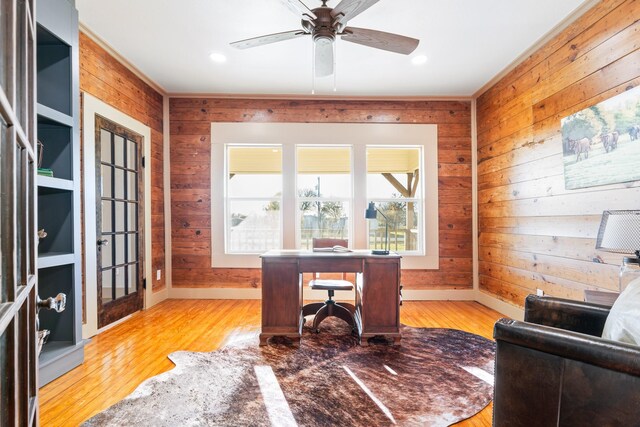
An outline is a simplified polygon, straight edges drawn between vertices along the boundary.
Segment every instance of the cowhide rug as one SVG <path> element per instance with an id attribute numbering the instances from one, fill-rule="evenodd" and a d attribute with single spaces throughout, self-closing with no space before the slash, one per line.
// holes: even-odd
<path id="1" fill-rule="evenodd" d="M 446 426 L 470 417 L 484 408 L 491 401 L 494 364 L 494 343 L 480 336 L 457 330 L 402 327 L 402 346 L 395 347 L 384 344 L 373 344 L 367 347 L 358 346 L 346 323 L 332 317 L 321 324 L 321 334 L 312 333 L 306 326 L 299 349 L 281 341 L 259 348 L 257 333 L 247 339 L 230 343 L 216 351 L 208 353 L 177 351 L 168 356 L 177 366 L 172 370 L 146 380 L 128 397 L 87 421 L 84 426 L 361 426 Z"/>

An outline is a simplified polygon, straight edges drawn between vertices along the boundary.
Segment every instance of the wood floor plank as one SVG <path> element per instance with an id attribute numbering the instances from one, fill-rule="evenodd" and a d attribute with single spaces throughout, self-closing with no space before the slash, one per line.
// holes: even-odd
<path id="1" fill-rule="evenodd" d="M 40 389 L 40 421 L 43 426 L 70 426 L 77 425 L 127 396 L 144 380 L 174 368 L 173 363 L 166 357 L 172 352 L 181 350 L 196 351 L 213 351 L 231 340 L 238 339 L 259 330 L 261 314 L 260 300 L 168 300 L 146 311 L 137 313 L 127 320 L 93 338 L 85 349 L 85 363 Z M 494 324 L 502 315 L 475 302 L 424 301 L 418 302 L 407 302 L 402 305 L 401 316 L 402 323 L 416 327 L 434 327 L 460 329 L 486 337 L 492 338 Z M 492 406 L 490 405 L 475 416 L 457 425 L 463 426 L 490 426 L 492 421 Z"/>

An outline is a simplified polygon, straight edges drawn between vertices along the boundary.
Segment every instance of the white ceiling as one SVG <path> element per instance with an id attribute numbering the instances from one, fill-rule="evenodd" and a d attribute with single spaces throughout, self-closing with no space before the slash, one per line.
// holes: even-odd
<path id="1" fill-rule="evenodd" d="M 277 0 L 76 0 L 81 22 L 143 73 L 169 93 L 195 93 L 277 95 L 310 95 L 312 86 L 311 57 L 311 39 L 306 37 L 240 51 L 228 45 L 233 41 L 300 28 L 300 20 Z M 420 39 L 420 44 L 413 55 L 407 57 L 338 40 L 336 92 L 333 92 L 333 78 L 316 79 L 316 94 L 346 96 L 471 96 L 584 3 L 589 0 L 382 0 L 351 21 L 349 25 L 396 33 Z M 211 52 L 226 54 L 227 62 L 220 64 L 208 59 Z M 422 66 L 411 65 L 411 57 L 425 54 L 429 60 Z M 322 4 L 319 0 L 302 0 L 312 9 Z M 340 0 L 329 0 L 328 6 L 335 7 Z"/>

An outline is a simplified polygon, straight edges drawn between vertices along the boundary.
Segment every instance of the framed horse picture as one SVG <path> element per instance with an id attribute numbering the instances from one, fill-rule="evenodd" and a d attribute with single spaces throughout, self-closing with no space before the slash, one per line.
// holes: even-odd
<path id="1" fill-rule="evenodd" d="M 566 189 L 573 189 L 640 180 L 640 118 L 640 87 L 636 87 L 562 119 L 561 125 L 565 186 Z"/>

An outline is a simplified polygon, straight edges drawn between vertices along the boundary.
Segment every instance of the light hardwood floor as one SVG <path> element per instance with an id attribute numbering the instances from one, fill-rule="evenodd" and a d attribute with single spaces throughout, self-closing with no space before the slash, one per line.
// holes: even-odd
<path id="1" fill-rule="evenodd" d="M 260 320 L 260 301 L 242 300 L 168 300 L 147 311 L 136 313 L 128 320 L 94 337 L 85 349 L 85 363 L 44 387 L 40 390 L 41 414 L 41 426 L 75 426 L 122 399 L 133 391 L 143 380 L 171 369 L 174 365 L 166 356 L 176 350 L 209 351 L 217 349 L 227 340 L 239 334 L 250 333 L 259 330 Z M 440 327 L 462 329 L 491 339 L 494 321 L 504 316 L 475 302 L 459 302 L 429 301 L 425 302 L 405 302 L 401 311 L 401 321 L 405 324 L 418 327 Z M 460 424 L 467 426 L 491 426 L 491 405 L 481 412 Z"/>

